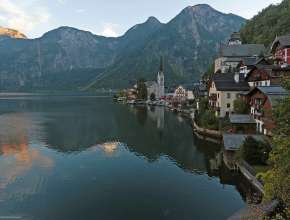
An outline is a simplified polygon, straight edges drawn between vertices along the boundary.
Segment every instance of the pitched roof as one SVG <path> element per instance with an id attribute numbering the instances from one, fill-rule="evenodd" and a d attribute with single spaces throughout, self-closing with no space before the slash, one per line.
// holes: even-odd
<path id="1" fill-rule="evenodd" d="M 247 95 L 250 95 L 253 91 L 258 90 L 259 90 L 263 93 L 268 97 L 271 104 L 271 105 L 275 105 L 279 99 L 280 100 L 286 98 L 288 95 L 289 97 L 289 92 L 284 89 L 283 87 L 279 86 L 263 86 L 259 87 L 256 87 L 252 89 L 252 90 L 247 93 Z"/>
<path id="2" fill-rule="evenodd" d="M 257 65 L 256 65 L 246 74 L 245 79 L 248 80 L 248 79 L 252 74 L 255 71 L 259 71 L 261 73 L 267 73 L 267 75 L 272 76 L 272 65 L 265 65 L 259 64 Z"/>
<path id="3" fill-rule="evenodd" d="M 225 150 L 236 151 L 240 149 L 240 148 L 243 144 L 247 137 L 251 137 L 258 141 L 264 141 L 264 139 L 262 135 L 252 135 L 234 134 L 228 134 L 224 133 L 223 136 L 223 141 Z"/>
<path id="4" fill-rule="evenodd" d="M 223 73 L 217 74 L 219 73 L 215 74 L 214 73 L 212 80 L 215 84 L 216 87 L 218 91 L 248 91 L 250 88 L 248 84 L 244 79 L 243 73 L 239 75 L 240 79 L 238 83 L 235 82 L 234 77 L 234 73 L 227 73 L 221 74 Z"/>
<path id="5" fill-rule="evenodd" d="M 245 114 L 233 114 L 229 116 L 230 122 L 233 124 L 254 124 L 256 123 L 254 119 L 253 119 L 251 115 Z"/>
<path id="6" fill-rule="evenodd" d="M 258 57 L 244 57 L 242 60 L 243 64 L 246 66 L 254 66 L 257 62 L 259 59 Z"/>
<path id="7" fill-rule="evenodd" d="M 266 50 L 265 46 L 262 44 L 242 44 L 240 45 L 225 45 L 221 47 L 221 56 L 224 57 L 251 57 L 258 56 L 264 53 Z"/>
<path id="8" fill-rule="evenodd" d="M 277 47 L 281 48 L 290 47 L 290 35 L 286 35 L 277 37 L 276 38 L 272 44 L 271 49 L 272 54 L 276 49 Z"/>
<path id="9" fill-rule="evenodd" d="M 288 95 L 288 93 L 283 87 L 279 86 L 260 86 L 262 87 L 257 87 L 260 91 L 267 95 Z"/>

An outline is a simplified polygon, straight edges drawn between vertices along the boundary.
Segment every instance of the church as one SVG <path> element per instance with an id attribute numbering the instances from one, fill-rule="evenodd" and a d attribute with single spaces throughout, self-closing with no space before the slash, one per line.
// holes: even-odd
<path id="1" fill-rule="evenodd" d="M 148 96 L 148 100 L 150 100 L 150 97 L 154 96 L 156 100 L 158 100 L 162 99 L 165 95 L 164 77 L 164 69 L 163 64 L 163 60 L 161 57 L 160 62 L 160 66 L 159 70 L 157 74 L 157 81 L 148 81 L 145 83 L 147 88 Z"/>

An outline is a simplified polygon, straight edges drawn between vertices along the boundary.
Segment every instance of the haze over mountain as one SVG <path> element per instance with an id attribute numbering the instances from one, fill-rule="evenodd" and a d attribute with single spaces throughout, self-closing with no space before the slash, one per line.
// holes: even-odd
<path id="1" fill-rule="evenodd" d="M 208 5 L 197 5 L 188 7 L 168 23 L 164 24 L 152 17 L 142 24 L 135 25 L 122 36 L 117 38 L 110 38 L 94 35 L 88 32 L 69 27 L 62 27 L 48 32 L 38 39 L 15 39 L 10 37 L 0 41 L 0 90 L 40 90 L 49 89 L 53 90 L 70 89 L 76 89 L 80 87 L 93 88 L 105 87 L 110 88 L 121 88 L 133 83 L 140 77 L 150 80 L 155 79 L 159 64 L 160 56 L 164 57 L 165 64 L 166 86 L 197 80 L 207 68 L 216 54 L 220 43 L 225 41 L 233 31 L 238 31 L 246 19 L 232 14 L 225 14 L 215 10 Z"/>

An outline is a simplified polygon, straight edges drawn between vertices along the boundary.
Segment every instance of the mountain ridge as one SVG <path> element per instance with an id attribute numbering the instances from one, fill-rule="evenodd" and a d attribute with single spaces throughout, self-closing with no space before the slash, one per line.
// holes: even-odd
<path id="1" fill-rule="evenodd" d="M 73 27 L 63 26 L 49 31 L 39 38 L 20 41 L 16 39 L 10 39 L 0 44 L 0 56 L 5 58 L 0 61 L 0 90 L 27 89 L 39 89 L 79 88 L 95 81 L 93 88 L 107 87 L 120 88 L 127 87 L 139 78 L 154 79 L 158 66 L 160 55 L 165 57 L 165 70 L 167 70 L 167 84 L 197 79 L 209 63 L 207 59 L 212 59 L 217 52 L 219 43 L 226 40 L 230 33 L 238 30 L 245 20 L 237 16 L 233 16 L 219 12 L 209 6 L 201 5 L 192 7 L 196 10 L 183 9 L 175 18 L 164 24 L 151 15 L 144 23 L 138 24 L 129 29 L 125 34 L 119 37 L 112 38 L 96 35 L 88 31 L 83 31 Z M 72 79 L 71 74 L 79 80 Z"/>

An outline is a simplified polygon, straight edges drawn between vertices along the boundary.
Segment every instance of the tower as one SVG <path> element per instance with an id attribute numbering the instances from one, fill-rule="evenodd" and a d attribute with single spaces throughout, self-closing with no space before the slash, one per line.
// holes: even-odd
<path id="1" fill-rule="evenodd" d="M 164 79 L 164 70 L 163 63 L 163 59 L 161 56 L 160 61 L 160 66 L 159 71 L 157 77 L 157 83 L 158 87 L 157 92 L 157 98 L 159 99 L 165 95 Z"/>
<path id="2" fill-rule="evenodd" d="M 233 32 L 231 35 L 231 37 L 228 43 L 230 45 L 240 45 L 242 44 L 241 37 L 239 32 Z"/>

